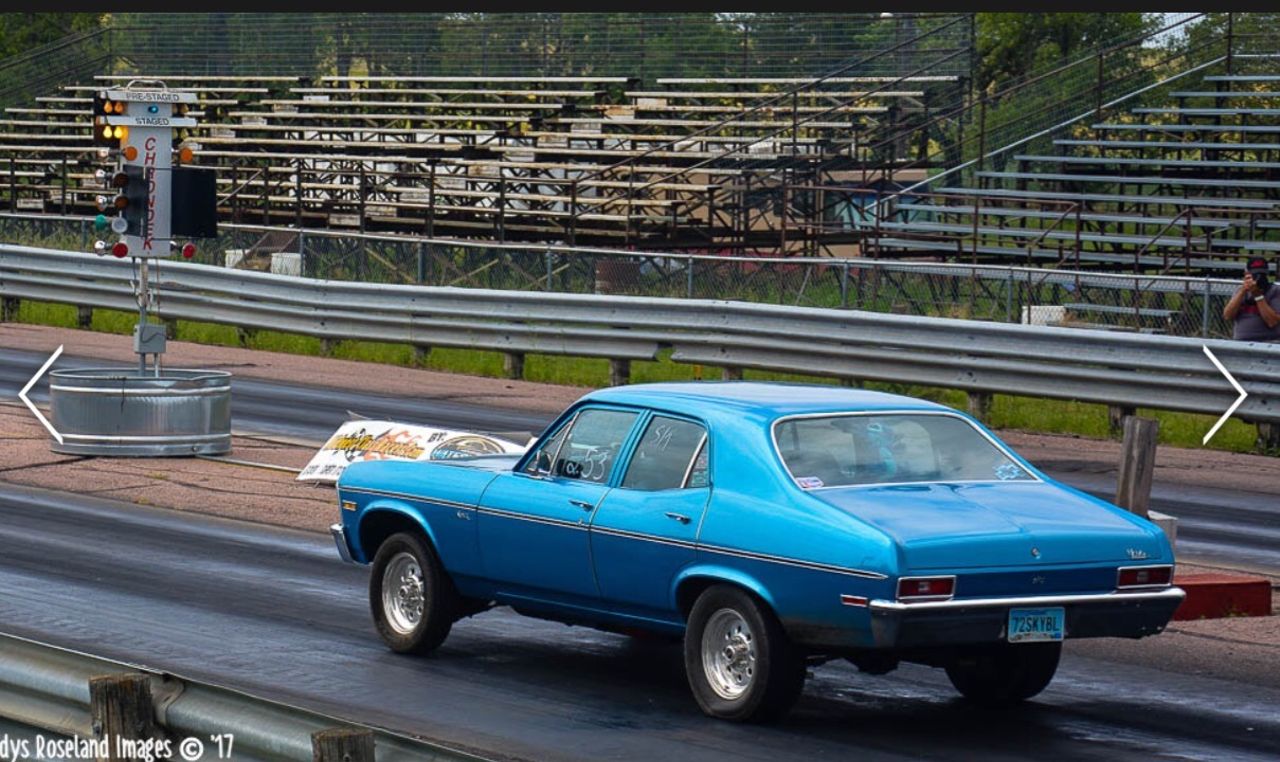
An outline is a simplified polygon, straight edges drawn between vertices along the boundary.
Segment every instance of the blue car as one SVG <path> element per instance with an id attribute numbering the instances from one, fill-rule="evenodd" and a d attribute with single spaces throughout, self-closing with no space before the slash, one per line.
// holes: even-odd
<path id="1" fill-rule="evenodd" d="M 482 456 L 438 462 L 363 462 L 347 468 L 338 485 L 342 522 L 331 527 L 343 560 L 371 565 L 370 604 L 377 631 L 394 652 L 426 653 L 440 645 L 456 620 L 501 604 L 530 616 L 627 633 L 656 633 L 682 639 L 687 677 L 697 703 L 710 716 L 741 721 L 764 721 L 785 714 L 801 693 L 807 667 L 841 657 L 869 673 L 885 674 L 904 660 L 943 668 L 963 697 L 992 706 L 1025 700 L 1047 687 L 1056 670 L 1064 637 L 1140 637 L 1160 633 L 1185 595 L 1171 584 L 1174 560 L 1167 538 L 1155 524 L 1046 477 L 970 417 L 940 405 L 900 396 L 827 386 L 728 382 L 632 385 L 591 392 L 566 410 L 523 456 Z"/>

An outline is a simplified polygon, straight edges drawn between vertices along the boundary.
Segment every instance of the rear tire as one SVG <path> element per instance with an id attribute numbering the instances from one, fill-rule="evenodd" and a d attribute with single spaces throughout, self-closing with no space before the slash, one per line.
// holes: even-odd
<path id="1" fill-rule="evenodd" d="M 1046 688 L 1053 679 L 1059 662 L 1062 643 L 1004 644 L 976 649 L 960 656 L 946 667 L 946 672 L 953 685 L 965 698 L 985 706 L 996 707 L 1008 706 L 1033 697 Z"/>
<path id="2" fill-rule="evenodd" d="M 390 537 L 379 547 L 372 564 L 369 588 L 369 601 L 375 625 L 384 642 L 394 651 L 400 653 L 425 654 L 435 649 L 445 640 L 458 613 L 460 604 L 459 596 L 431 546 L 420 535 L 413 533 L 399 533 Z"/>
<path id="3" fill-rule="evenodd" d="M 763 722 L 780 718 L 790 710 L 801 693 L 806 675 L 806 665 L 802 654 L 789 641 L 779 621 L 770 609 L 744 590 L 728 585 L 717 585 L 707 589 L 697 599 L 690 613 L 684 639 L 685 672 L 695 699 L 704 713 L 716 718 L 741 722 Z"/>

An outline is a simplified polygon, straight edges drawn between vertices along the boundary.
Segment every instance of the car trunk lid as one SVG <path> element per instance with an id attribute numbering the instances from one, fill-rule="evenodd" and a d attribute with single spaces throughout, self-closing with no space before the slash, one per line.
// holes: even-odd
<path id="1" fill-rule="evenodd" d="M 932 570 L 1073 563 L 1126 562 L 1159 555 L 1161 551 L 1157 538 L 1124 516 L 1057 486 L 1039 482 L 1017 483 L 975 483 L 895 485 L 817 490 L 810 494 L 884 531 L 899 543 L 908 571 L 915 572 Z"/>

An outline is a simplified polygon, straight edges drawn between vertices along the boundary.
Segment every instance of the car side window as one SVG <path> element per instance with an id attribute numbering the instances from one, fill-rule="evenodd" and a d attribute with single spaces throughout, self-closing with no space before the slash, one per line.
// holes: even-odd
<path id="1" fill-rule="evenodd" d="M 534 475 L 549 475 L 552 470 L 553 462 L 566 436 L 576 420 L 576 416 L 563 425 L 551 436 L 546 438 L 539 443 L 537 452 L 527 463 L 524 469 L 524 473 Z"/>
<path id="2" fill-rule="evenodd" d="M 607 480 L 614 462 L 638 415 L 634 412 L 602 409 L 585 409 L 578 414 L 554 457 L 552 472 L 555 476 L 599 483 Z"/>
<path id="3" fill-rule="evenodd" d="M 707 486 L 707 473 L 705 447 L 706 429 L 702 426 L 692 422 L 661 416 L 653 416 L 632 457 L 621 487 L 644 490 L 660 490 Z"/>

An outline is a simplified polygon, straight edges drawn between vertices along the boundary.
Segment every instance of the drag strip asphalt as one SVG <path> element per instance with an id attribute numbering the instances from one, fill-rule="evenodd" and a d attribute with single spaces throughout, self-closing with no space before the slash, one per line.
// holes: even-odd
<path id="1" fill-rule="evenodd" d="M 419 397 L 402 397 L 233 377 L 233 430 L 281 436 L 321 442 L 353 413 L 368 417 L 487 432 L 527 432 L 537 435 L 552 416 L 473 403 L 458 399 L 433 397 L 429 388 Z M 1225 560 L 1280 575 L 1280 500 L 1274 499 L 1275 484 L 1265 485 L 1273 490 L 1271 495 L 1245 490 L 1209 490 L 1156 484 L 1153 488 L 1151 508 L 1179 518 L 1178 549 L 1181 555 Z M 13 397 L 47 358 L 38 354 L 0 348 L 0 398 Z M 1057 471 L 1051 466 L 1046 469 L 1050 476 L 1107 500 L 1114 498 L 1114 477 L 1077 471 Z M 63 357 L 53 367 L 111 367 L 111 362 Z M 36 402 L 47 402 L 47 384 L 40 382 L 31 395 Z"/>
<path id="2" fill-rule="evenodd" d="M 908 665 L 885 677 L 864 676 L 842 661 L 817 667 L 793 716 L 779 726 L 742 726 L 707 719 L 699 713 L 684 682 L 679 647 L 523 618 L 503 608 L 460 622 L 439 652 L 424 658 L 394 655 L 383 647 L 370 623 L 366 600 L 367 570 L 339 563 L 329 540 L 314 534 L 0 483 L 0 630 L 208 681 L 505 759 L 567 760 L 876 759 L 1183 759 L 1270 759 L 1280 744 L 1280 686 L 1181 673 L 1074 655 L 1070 642 L 1056 681 L 1032 703 L 1015 710 L 988 713 L 960 702 L 941 671 Z"/>

